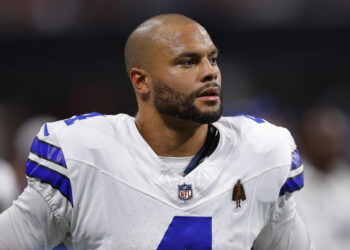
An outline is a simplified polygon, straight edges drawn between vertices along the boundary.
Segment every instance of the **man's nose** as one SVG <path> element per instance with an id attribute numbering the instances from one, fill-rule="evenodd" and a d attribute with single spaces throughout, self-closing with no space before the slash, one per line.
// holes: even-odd
<path id="1" fill-rule="evenodd" d="M 218 64 L 212 64 L 209 59 L 204 59 L 202 62 L 203 66 L 202 64 L 200 75 L 200 81 L 203 82 L 211 82 L 215 81 L 218 77 L 219 73 L 219 69 L 217 65 Z"/>

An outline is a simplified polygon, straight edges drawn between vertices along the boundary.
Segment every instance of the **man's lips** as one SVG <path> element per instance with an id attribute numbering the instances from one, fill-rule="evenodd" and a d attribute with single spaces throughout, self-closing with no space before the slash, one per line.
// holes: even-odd
<path id="1" fill-rule="evenodd" d="M 215 101 L 219 100 L 219 96 L 220 90 L 218 87 L 210 87 L 205 89 L 201 92 L 199 94 L 197 97 L 198 99 L 210 101 Z"/>

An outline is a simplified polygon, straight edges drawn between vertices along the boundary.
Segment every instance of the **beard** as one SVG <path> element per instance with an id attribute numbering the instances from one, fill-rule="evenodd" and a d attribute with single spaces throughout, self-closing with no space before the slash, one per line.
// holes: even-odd
<path id="1" fill-rule="evenodd" d="M 173 89 L 166 85 L 160 82 L 156 82 L 154 85 L 154 103 L 156 108 L 159 113 L 182 119 L 191 121 L 202 124 L 207 124 L 215 122 L 221 117 L 222 112 L 223 108 L 222 103 L 223 99 L 222 92 L 220 86 L 216 83 L 207 83 L 197 90 L 189 94 L 184 93 Z M 219 97 L 220 103 L 219 107 L 215 108 L 211 111 L 202 111 L 196 107 L 194 103 L 199 93 L 209 87 L 220 87 L 220 95 Z M 208 106 L 217 106 L 216 102 L 208 102 Z"/>

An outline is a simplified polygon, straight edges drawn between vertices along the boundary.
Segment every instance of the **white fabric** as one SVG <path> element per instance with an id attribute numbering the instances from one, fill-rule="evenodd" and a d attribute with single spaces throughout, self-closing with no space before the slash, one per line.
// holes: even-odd
<path id="1" fill-rule="evenodd" d="M 345 162 L 339 162 L 333 165 L 334 172 L 324 173 L 312 166 L 310 162 L 304 160 L 305 172 L 304 176 L 305 180 L 305 186 L 302 192 L 296 194 L 297 208 L 305 222 L 309 230 L 317 250 L 348 250 L 350 246 L 350 201 L 349 197 L 350 183 L 350 166 Z"/>
<path id="2" fill-rule="evenodd" d="M 18 190 L 17 182 L 15 173 L 10 164 L 5 161 L 1 159 L 0 160 L 0 213 L 4 210 L 11 206 L 13 200 L 15 200 L 18 196 L 19 191 Z"/>
<path id="3" fill-rule="evenodd" d="M 196 219 L 205 217 L 211 220 L 209 231 L 212 236 L 211 245 L 212 249 L 250 249 L 254 242 L 255 250 L 274 249 L 311 249 L 310 239 L 295 211 L 293 198 L 286 200 L 284 196 L 279 197 L 279 191 L 290 174 L 291 154 L 296 148 L 288 131 L 267 123 L 258 123 L 247 117 L 222 118 L 213 124 L 220 132 L 220 141 L 215 151 L 193 171 L 184 177 L 160 159 L 140 135 L 135 125 L 134 118 L 122 114 L 115 116 L 100 116 L 77 120 L 73 124 L 68 126 L 62 121 L 48 124 L 48 131 L 50 135 L 46 136 L 44 128 L 38 134 L 38 138 L 62 149 L 68 169 L 62 174 L 70 179 L 73 197 L 73 205 L 56 189 L 34 178 L 28 178 L 30 190 L 35 190 L 43 198 L 34 205 L 26 197 L 31 194 L 22 195 L 17 202 L 19 208 L 13 207 L 0 217 L 0 229 L 10 227 L 10 230 L 0 230 L 0 250 L 15 247 L 19 244 L 27 249 L 53 246 L 63 238 L 67 247 L 80 249 L 157 249 L 160 243 L 170 238 L 164 236 L 175 217 Z M 241 207 L 236 209 L 236 202 L 232 201 L 233 186 L 239 179 L 243 185 L 247 199 L 241 202 Z M 192 199 L 185 200 L 179 199 L 179 186 L 185 183 L 192 186 Z M 191 231 L 185 228 L 185 238 L 176 239 L 180 241 L 185 240 Z M 17 243 L 16 237 L 21 237 L 21 242 Z"/>
<path id="4" fill-rule="evenodd" d="M 13 206 L 12 206 L 0 215 L 0 250 L 17 250 L 24 249 L 28 250 L 37 249 L 52 249 L 48 246 L 55 246 L 59 244 L 64 237 L 65 234 L 57 223 L 53 214 L 47 203 L 38 192 L 29 186 L 28 186 L 21 195 L 17 201 L 15 201 Z"/>
<path id="5" fill-rule="evenodd" d="M 182 157 L 171 157 L 159 156 L 162 161 L 169 167 L 171 168 L 180 175 L 182 176 L 184 175 L 184 171 L 191 161 L 194 156 Z"/>

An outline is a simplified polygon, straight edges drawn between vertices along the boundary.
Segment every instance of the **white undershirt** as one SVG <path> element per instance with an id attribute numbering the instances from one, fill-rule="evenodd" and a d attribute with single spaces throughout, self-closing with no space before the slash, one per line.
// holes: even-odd
<path id="1" fill-rule="evenodd" d="M 164 163 L 182 176 L 184 175 L 184 171 L 194 156 L 180 157 L 171 157 L 159 156 Z"/>

